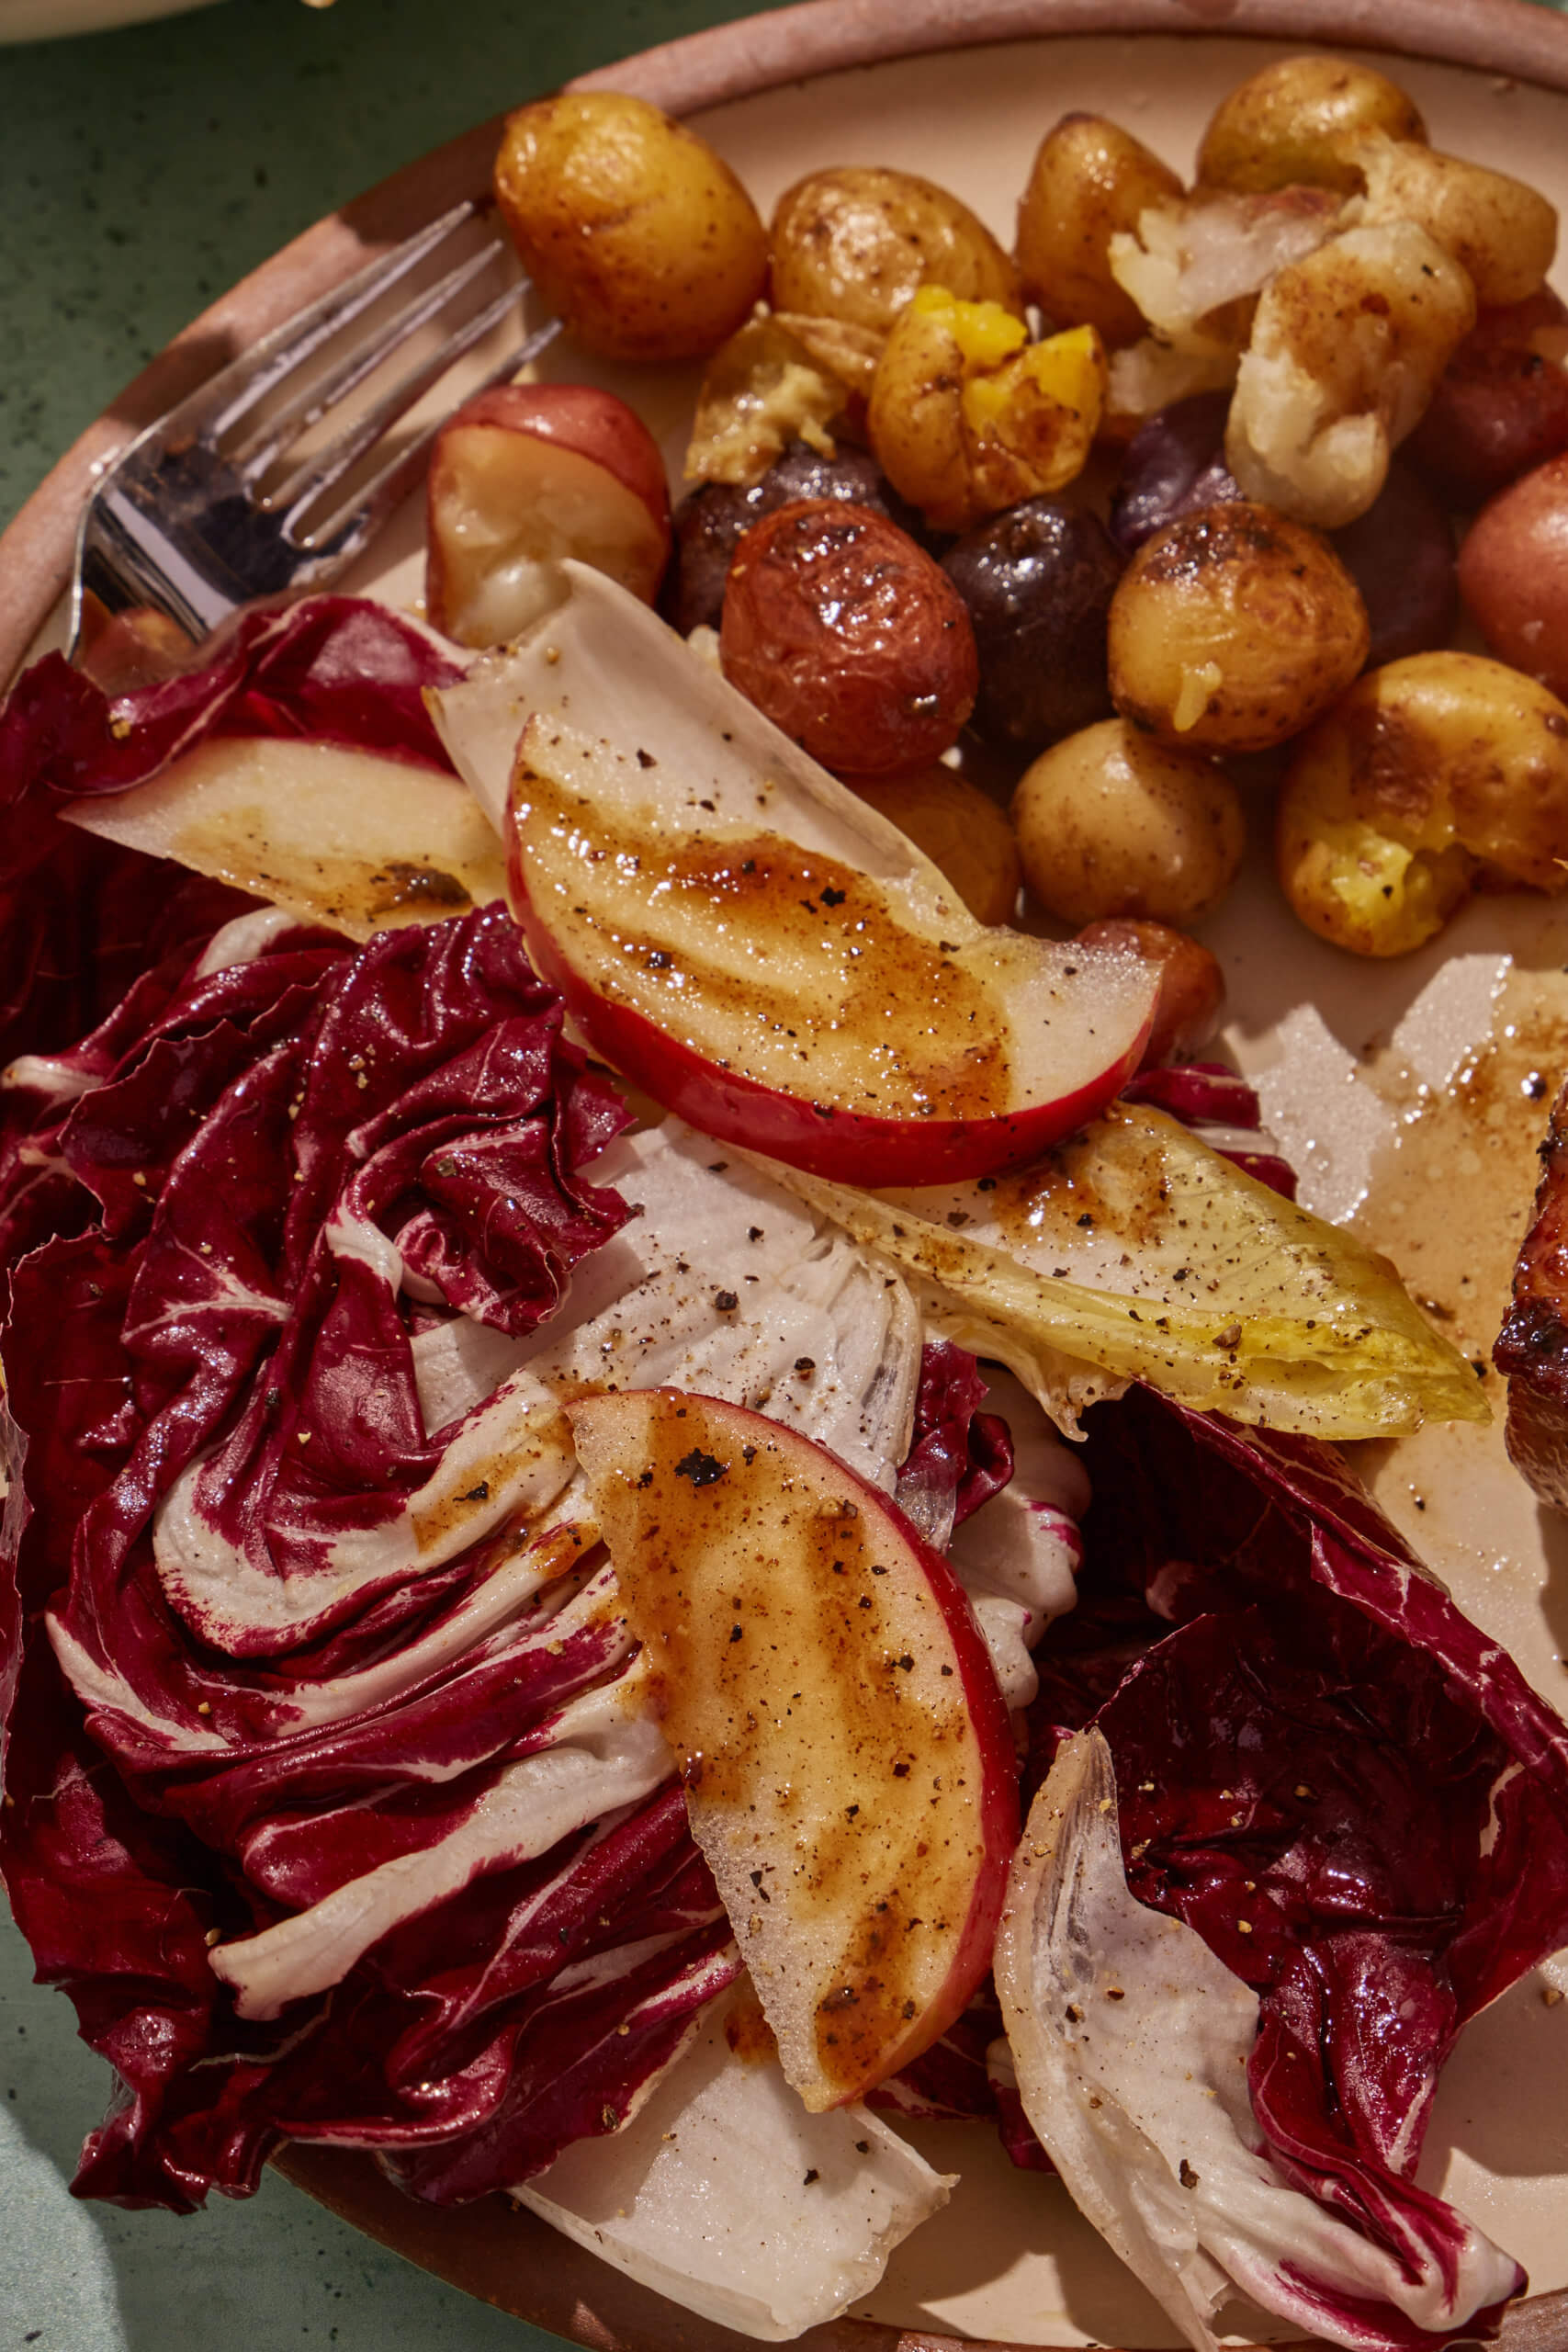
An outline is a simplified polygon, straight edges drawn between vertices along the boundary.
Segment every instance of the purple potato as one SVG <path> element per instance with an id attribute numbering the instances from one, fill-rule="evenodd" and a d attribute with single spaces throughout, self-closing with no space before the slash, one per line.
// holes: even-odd
<path id="1" fill-rule="evenodd" d="M 1106 644 L 1107 616 L 1123 562 L 1097 516 L 1042 497 L 1021 503 L 965 533 L 941 560 L 970 613 L 979 655 L 980 686 L 972 723 L 980 735 L 994 742 L 1036 749 L 1110 715 Z"/>
<path id="2" fill-rule="evenodd" d="M 1441 648 L 1450 642 L 1459 612 L 1454 537 L 1449 516 L 1434 493 L 1417 475 L 1396 460 L 1378 498 L 1362 517 L 1327 535 L 1360 592 L 1367 607 L 1371 635 L 1366 667 L 1374 668 L 1416 652 Z"/>
<path id="3" fill-rule="evenodd" d="M 718 627 L 728 571 L 739 539 L 752 525 L 783 505 L 802 499 L 840 499 L 883 514 L 919 540 L 925 537 L 919 517 L 892 489 L 868 453 L 844 446 L 831 460 L 796 440 L 754 485 L 744 486 L 705 481 L 683 499 L 673 514 L 673 556 L 660 601 L 664 616 L 683 634 L 701 625 Z"/>
<path id="4" fill-rule="evenodd" d="M 1119 484 L 1111 501 L 1109 522 L 1111 537 L 1124 556 L 1131 556 L 1147 538 L 1180 515 L 1243 496 L 1224 461 L 1224 442 L 1230 401 L 1228 390 L 1192 395 L 1159 412 L 1140 429 L 1127 448 Z"/>

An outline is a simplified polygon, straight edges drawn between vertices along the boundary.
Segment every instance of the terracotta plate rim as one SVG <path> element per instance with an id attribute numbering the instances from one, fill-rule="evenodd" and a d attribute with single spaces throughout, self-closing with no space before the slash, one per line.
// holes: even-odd
<path id="1" fill-rule="evenodd" d="M 627 89 L 683 115 L 829 73 L 952 49 L 1025 40 L 1147 33 L 1298 40 L 1314 46 L 1360 47 L 1473 69 L 1568 92 L 1568 21 L 1532 0 L 805 0 L 805 4 L 731 22 L 583 74 L 568 87 Z M 412 164 L 295 238 L 192 321 L 75 441 L 0 537 L 0 681 L 10 678 L 67 585 L 79 513 L 97 474 L 130 438 L 248 344 L 442 209 L 487 184 L 500 119 L 494 117 Z M 365 2153 L 295 2143 L 274 2158 L 280 2173 L 353 2225 L 467 2291 L 599 2352 L 742 2352 L 753 2340 L 692 2314 L 612 2269 L 527 2212 L 495 2199 L 452 2211 L 410 2204 Z M 1012 2348 L 874 2323 L 841 2319 L 796 2339 L 806 2352 L 1009 2352 Z M 1503 2325 L 1506 2352 L 1568 2352 L 1568 2289 L 1516 2306 Z"/>

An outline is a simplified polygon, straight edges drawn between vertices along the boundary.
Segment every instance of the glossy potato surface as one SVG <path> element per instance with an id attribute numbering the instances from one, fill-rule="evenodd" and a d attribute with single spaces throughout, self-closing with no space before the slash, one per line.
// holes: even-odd
<path id="1" fill-rule="evenodd" d="M 1495 497 L 1478 516 L 1461 549 L 1458 571 L 1461 598 L 1495 656 L 1568 698 L 1568 456 L 1559 456 L 1528 474 Z"/>
<path id="2" fill-rule="evenodd" d="M 1112 700 L 1122 716 L 1170 745 L 1213 752 L 1258 752 L 1287 740 L 1312 722 L 1354 679 L 1366 659 L 1370 632 L 1366 606 L 1344 565 L 1322 536 L 1248 501 L 1233 501 L 1180 517 L 1146 541 L 1133 558 L 1112 598 L 1108 629 Z"/>
<path id="3" fill-rule="evenodd" d="M 1019 782 L 1011 810 L 1028 889 L 1048 913 L 1077 926 L 1112 917 L 1148 918 L 1176 927 L 1197 922 L 1213 910 L 1234 880 L 1245 846 L 1245 820 L 1237 788 L 1210 759 L 1153 741 L 1118 718 L 1080 731 L 1039 755 Z"/>
<path id="4" fill-rule="evenodd" d="M 1418 108 L 1398 85 L 1365 63 L 1341 57 L 1304 54 L 1270 63 L 1230 93 L 1216 110 L 1201 140 L 1198 161 L 1199 184 L 1245 193 L 1264 193 L 1292 185 L 1321 186 L 1352 194 L 1361 183 L 1348 151 L 1359 138 L 1377 131 L 1400 141 L 1424 141 L 1427 134 Z"/>
<path id="5" fill-rule="evenodd" d="M 960 596 L 932 559 L 886 517 L 840 500 L 806 500 L 785 505 L 753 526 L 740 540 L 729 571 L 719 631 L 724 674 L 766 715 L 824 765 L 846 775 L 881 775 L 909 770 L 937 757 L 953 742 L 973 707 L 978 680 L 974 633 Z"/>
<path id="6" fill-rule="evenodd" d="M 494 173 L 496 200 L 520 256 L 545 300 L 586 348 L 625 361 L 701 357 L 717 347 L 747 317 L 766 283 L 767 246 L 762 222 L 738 178 L 705 141 L 642 99 L 608 93 L 584 93 L 541 100 L 507 117 Z"/>
<path id="7" fill-rule="evenodd" d="M 964 300 L 996 301 L 1020 316 L 1023 306 L 1016 268 L 997 240 L 967 206 L 942 187 L 916 175 L 878 166 L 848 166 L 817 172 L 795 183 L 779 200 L 771 223 L 771 298 L 774 310 L 829 317 L 885 334 L 921 283 L 937 283 Z"/>
<path id="8" fill-rule="evenodd" d="M 1063 118 L 1041 142 L 1019 208 L 1016 256 L 1025 292 L 1058 324 L 1092 323 L 1111 345 L 1131 343 L 1145 332 L 1144 314 L 1111 272 L 1109 241 L 1118 232 L 1134 232 L 1145 208 L 1180 200 L 1184 192 L 1178 175 L 1131 133 L 1108 118 L 1075 112 Z"/>

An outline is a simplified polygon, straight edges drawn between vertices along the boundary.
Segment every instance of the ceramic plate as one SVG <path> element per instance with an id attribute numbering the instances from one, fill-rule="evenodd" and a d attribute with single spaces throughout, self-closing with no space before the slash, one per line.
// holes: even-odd
<path id="1" fill-rule="evenodd" d="M 1260 860 L 1205 934 L 1227 967 L 1233 1016 L 1227 1035 L 1315 1210 L 1355 1226 L 1398 1261 L 1412 1290 L 1483 1363 L 1497 1328 L 1533 1183 L 1541 1077 L 1553 1088 L 1568 1059 L 1568 921 L 1547 901 L 1480 900 L 1427 953 L 1387 968 L 1355 963 L 1310 939 L 1287 914 Z M 1374 22 L 1365 8 L 1252 1 L 1213 9 L 1067 0 L 975 10 L 821 2 L 637 59 L 592 81 L 642 90 L 690 113 L 739 172 L 764 212 L 792 178 L 826 163 L 874 160 L 928 174 L 953 187 L 1010 242 L 1014 205 L 1043 129 L 1077 107 L 1112 114 L 1185 172 L 1217 97 L 1285 47 L 1199 28 L 1216 17 L 1325 46 Z M 1156 2346 L 1174 2341 L 1168 2321 L 1077 2215 L 1060 2184 L 1013 2171 L 983 2127 L 944 2126 L 911 2133 L 962 2184 L 950 2206 L 901 2249 L 858 2319 L 807 2338 L 815 2346 L 926 2346 L 947 2335 L 1032 2345 Z M 1526 2262 L 1536 2300 L 1510 2319 L 1509 2336 L 1536 2352 L 1568 2347 L 1568 1954 L 1525 1980 L 1472 2025 L 1445 2075 L 1419 2175 Z M 1499 1419 L 1490 1430 L 1439 1429 L 1359 1454 L 1379 1498 L 1479 1623 L 1503 1640 L 1553 1704 L 1568 1705 L 1568 1526 L 1541 1513 L 1503 1454 Z M 283 2169 L 378 2236 L 475 2292 L 584 2342 L 654 2352 L 743 2342 L 675 2310 L 500 2204 L 447 2215 L 408 2205 L 352 2155 L 298 2151 Z M 1529 7 L 1426 1 L 1376 13 L 1379 32 L 1429 54 L 1383 59 L 1421 105 L 1436 144 L 1524 175 L 1568 211 L 1568 25 Z M 206 349 L 277 317 L 484 171 L 488 130 L 404 175 L 351 215 L 321 225 L 200 322 Z M 86 468 L 189 379 L 194 345 L 185 338 L 52 477 L 0 548 L 0 670 L 36 633 L 57 586 Z M 681 370 L 633 376 L 590 368 L 558 348 L 548 372 L 598 377 L 638 404 L 678 467 L 694 379 Z M 402 602 L 419 592 L 418 515 L 395 525 L 354 584 Z"/>
<path id="2" fill-rule="evenodd" d="M 213 0 L 0 0 L 0 42 L 35 41 L 67 35 L 110 29 L 211 6 Z"/>

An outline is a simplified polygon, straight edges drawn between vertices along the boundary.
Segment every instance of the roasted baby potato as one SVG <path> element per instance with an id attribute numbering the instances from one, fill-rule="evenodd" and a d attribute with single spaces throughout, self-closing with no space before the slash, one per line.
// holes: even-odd
<path id="1" fill-rule="evenodd" d="M 867 390 L 877 354 L 849 347 L 823 352 L 796 333 L 795 321 L 775 314 L 759 313 L 725 342 L 708 362 L 698 396 L 683 469 L 685 480 L 747 485 L 758 481 L 793 442 L 803 442 L 829 459 L 837 454 L 837 435 L 857 410 L 863 418 L 864 392 L 852 379 L 863 371 Z M 859 331 L 839 328 L 840 335 L 858 336 Z"/>
<path id="2" fill-rule="evenodd" d="M 1471 334 L 1459 346 L 1406 449 L 1410 458 L 1451 506 L 1474 507 L 1568 446 L 1568 309 L 1549 287 L 1523 303 L 1482 311 Z"/>
<path id="3" fill-rule="evenodd" d="M 1078 732 L 1042 753 L 1025 772 L 1015 792 L 1011 811 L 1028 889 L 1047 913 L 1076 926 L 1111 917 L 1143 917 L 1179 926 L 1199 921 L 1217 904 L 1235 876 L 1245 847 L 1245 821 L 1237 787 L 1211 760 L 1194 752 L 1172 750 L 1142 735 L 1123 719 L 1112 718 Z"/>
<path id="4" fill-rule="evenodd" d="M 1316 534 L 1248 501 L 1233 501 L 1181 516 L 1143 544 L 1132 560 L 1112 598 L 1109 625 L 1110 679 L 1113 701 L 1122 716 L 1169 745 L 1207 752 L 1251 752 L 1280 744 L 1309 725 L 1347 686 L 1365 662 L 1370 626 L 1361 595 L 1333 549 Z"/>
<path id="5" fill-rule="evenodd" d="M 1337 57 L 1304 53 L 1265 67 L 1229 94 L 1213 115 L 1201 142 L 1198 160 L 1199 185 L 1244 192 L 1263 192 L 1292 186 L 1315 186 L 1354 194 L 1362 183 L 1349 152 L 1358 140 L 1375 130 L 1404 141 L 1424 141 L 1427 133 L 1419 112 L 1403 89 L 1369 66 Z"/>
<path id="6" fill-rule="evenodd" d="M 937 760 L 913 773 L 881 778 L 857 776 L 851 780 L 857 794 L 902 830 L 942 872 L 976 920 L 991 926 L 1011 922 L 1022 877 L 1017 839 L 1003 809 L 974 783 Z"/>
<path id="7" fill-rule="evenodd" d="M 1110 239 L 1116 233 L 1134 232 L 1145 209 L 1180 201 L 1184 192 L 1179 175 L 1132 134 L 1103 117 L 1077 112 L 1064 117 L 1041 142 L 1019 208 L 1016 256 L 1024 291 L 1049 317 L 1063 323 L 1095 325 L 1109 346 L 1131 343 L 1145 332 L 1145 320 L 1135 301 L 1114 280 L 1109 260 Z"/>
<path id="8" fill-rule="evenodd" d="M 1325 530 L 1348 524 L 1369 508 L 1384 483 L 1391 452 L 1416 424 L 1450 358 L 1475 321 L 1475 299 L 1470 278 L 1430 235 L 1415 222 L 1399 220 L 1345 231 L 1275 276 L 1260 296 L 1247 348 L 1241 360 L 1226 435 L 1226 463 L 1246 494 Z"/>
<path id="9" fill-rule="evenodd" d="M 1105 647 L 1108 612 L 1123 561 L 1094 513 L 1043 498 L 1021 502 L 960 537 L 942 557 L 942 568 L 962 594 L 974 626 L 980 663 L 980 690 L 974 717 L 975 730 L 993 742 L 1035 750 L 1110 713 Z"/>
<path id="10" fill-rule="evenodd" d="M 1106 379 L 1105 349 L 1095 328 L 1079 327 L 1031 345 L 1023 323 L 996 303 L 967 302 L 929 285 L 918 291 L 893 327 L 878 363 L 867 412 L 872 449 L 894 487 L 938 529 L 956 532 L 1011 504 L 1060 488 L 1079 474 L 1088 459 L 1102 408 Z"/>
<path id="11" fill-rule="evenodd" d="M 953 744 L 973 707 L 978 681 L 974 633 L 959 594 L 931 558 L 886 517 L 836 500 L 805 500 L 784 505 L 744 534 L 730 566 L 719 628 L 724 674 L 777 725 L 830 770 L 851 775 L 886 775 L 920 766 Z"/>
<path id="12" fill-rule="evenodd" d="M 767 244 L 762 223 L 739 181 L 705 141 L 643 99 L 607 93 L 583 93 L 540 100 L 508 116 L 494 169 L 494 194 L 509 232 L 544 300 L 587 349 L 615 359 L 662 361 L 704 356 L 741 326 L 766 285 Z"/>
<path id="13" fill-rule="evenodd" d="M 1489 647 L 1499 657 L 1560 695 L 1568 695 L 1568 457 L 1561 456 L 1538 468 L 1499 493 L 1479 514 L 1461 550 L 1457 575 L 1462 599 Z"/>
<path id="14" fill-rule="evenodd" d="M 1379 133 L 1357 142 L 1351 153 L 1367 188 L 1359 217 L 1365 225 L 1407 220 L 1421 226 L 1470 277 L 1479 304 L 1489 307 L 1519 303 L 1540 290 L 1556 252 L 1556 209 L 1538 191 L 1502 173 Z"/>
<path id="15" fill-rule="evenodd" d="M 777 202 L 771 227 L 772 266 L 771 300 L 775 310 L 834 318 L 878 334 L 886 334 L 920 284 L 938 283 L 966 300 L 997 302 L 1021 317 L 1023 303 L 1015 267 L 998 242 L 967 207 L 942 188 L 917 175 L 883 167 L 845 167 L 818 171 L 795 183 Z"/>
<path id="16" fill-rule="evenodd" d="M 1389 956 L 1408 952 L 1434 935 L 1478 883 L 1559 891 L 1568 880 L 1568 708 L 1543 686 L 1485 657 L 1440 650 L 1419 654 L 1367 673 L 1303 741 L 1288 773 L 1278 807 L 1276 853 L 1280 883 L 1297 916 L 1322 937 L 1363 956 Z"/>

